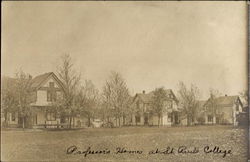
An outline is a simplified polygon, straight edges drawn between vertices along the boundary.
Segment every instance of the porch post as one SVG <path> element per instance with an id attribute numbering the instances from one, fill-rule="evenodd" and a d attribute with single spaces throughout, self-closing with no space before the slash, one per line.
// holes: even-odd
<path id="1" fill-rule="evenodd" d="M 216 118 L 214 114 L 213 117 L 213 124 L 216 124 Z"/>
<path id="2" fill-rule="evenodd" d="M 208 122 L 207 114 L 204 115 L 205 119 L 205 124 L 209 123 Z"/>
<path id="3" fill-rule="evenodd" d="M 140 117 L 141 119 L 140 124 L 143 125 L 144 125 L 144 116 L 143 113 Z"/>

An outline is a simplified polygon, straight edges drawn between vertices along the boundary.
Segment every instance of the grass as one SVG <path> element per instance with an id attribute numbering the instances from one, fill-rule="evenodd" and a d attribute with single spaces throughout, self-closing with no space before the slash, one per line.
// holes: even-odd
<path id="1" fill-rule="evenodd" d="M 231 126 L 198 126 L 194 127 L 138 127 L 108 128 L 93 128 L 77 130 L 53 131 L 2 131 L 2 160 L 5 161 L 220 161 L 228 161 L 237 162 L 246 161 L 247 157 L 247 129 L 241 128 L 235 128 Z M 67 149 L 74 144 L 79 150 L 84 151 L 89 147 L 93 150 L 97 151 L 110 150 L 110 154 L 90 154 L 85 157 L 84 154 L 66 154 Z M 223 159 L 223 154 L 212 154 L 214 153 L 205 154 L 203 149 L 206 146 L 212 147 L 217 146 L 224 150 L 232 150 L 232 154 L 227 155 Z M 178 154 L 177 149 L 181 146 L 186 146 L 191 150 L 195 147 L 199 148 L 199 152 L 195 154 L 190 153 L 184 154 Z M 174 148 L 174 154 L 148 154 L 150 151 L 158 149 L 164 151 L 167 147 Z M 119 146 L 120 149 L 127 150 L 123 153 L 115 154 Z M 141 150 L 141 154 L 135 152 Z"/>

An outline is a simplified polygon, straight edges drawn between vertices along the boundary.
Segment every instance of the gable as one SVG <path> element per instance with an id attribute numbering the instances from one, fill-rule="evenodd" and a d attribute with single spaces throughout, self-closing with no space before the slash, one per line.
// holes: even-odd
<path id="1" fill-rule="evenodd" d="M 53 74 L 50 75 L 43 81 L 38 89 L 42 88 L 46 88 L 50 87 L 50 83 L 54 83 L 54 86 L 55 88 L 63 90 L 63 88 L 62 84 L 58 78 Z"/>
<path id="2" fill-rule="evenodd" d="M 133 100 L 134 102 L 139 100 L 141 102 L 148 104 L 152 102 L 153 97 L 154 95 L 152 90 L 151 92 L 147 93 L 137 93 L 134 98 Z M 166 93 L 168 97 L 169 98 L 173 99 L 177 104 L 178 102 L 178 100 L 175 95 L 171 89 L 166 89 Z"/>
<path id="3" fill-rule="evenodd" d="M 32 88 L 36 89 L 37 90 L 42 89 L 40 88 L 45 88 L 49 87 L 49 83 L 52 82 L 54 83 L 55 88 L 63 90 L 64 89 L 63 86 L 62 82 L 61 82 L 53 72 L 49 72 L 51 73 L 46 73 L 38 76 L 33 79 L 32 78 L 31 85 L 32 83 Z"/>
<path id="4" fill-rule="evenodd" d="M 54 79 L 55 78 L 51 76 L 45 81 L 47 82 L 45 82 L 40 86 L 43 87 L 49 87 L 49 85 L 51 82 L 54 83 L 54 87 L 56 88 L 60 88 L 59 83 Z"/>
<path id="5" fill-rule="evenodd" d="M 47 79 L 50 74 L 51 76 L 51 73 L 44 73 L 46 74 L 39 75 L 35 77 L 31 80 L 31 87 L 35 89 L 39 88 L 39 87 L 45 79 Z"/>
<path id="6" fill-rule="evenodd" d="M 234 106 L 236 102 L 240 102 L 239 103 L 242 107 L 242 103 L 239 97 L 240 96 L 221 96 L 216 98 L 215 97 L 215 102 L 221 107 L 230 107 Z M 206 106 L 210 101 L 211 99 L 209 98 L 205 104 Z"/>
<path id="7" fill-rule="evenodd" d="M 171 89 L 168 89 L 169 93 L 167 94 L 170 94 L 174 97 L 171 99 L 175 100 L 176 104 L 177 103 L 179 102 L 177 98 Z"/>

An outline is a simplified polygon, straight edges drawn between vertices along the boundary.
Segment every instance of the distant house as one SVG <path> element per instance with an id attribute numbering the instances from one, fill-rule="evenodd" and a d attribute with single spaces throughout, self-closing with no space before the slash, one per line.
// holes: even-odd
<path id="1" fill-rule="evenodd" d="M 152 106 L 153 92 L 145 93 L 145 91 L 141 92 L 143 93 L 137 93 L 133 99 L 133 104 L 135 108 L 136 113 L 132 115 L 131 125 L 145 125 L 154 126 L 158 125 L 158 116 L 152 110 Z M 171 89 L 167 89 L 166 91 L 168 96 L 168 100 L 166 104 L 171 106 L 166 107 L 166 111 L 165 111 L 160 119 L 160 125 L 165 126 L 169 126 L 174 125 L 179 123 L 179 112 L 177 107 L 178 103 L 178 101 L 176 97 Z"/>
<path id="2" fill-rule="evenodd" d="M 241 99 L 240 100 L 239 96 L 230 96 L 224 95 L 226 96 L 221 96 L 216 98 L 212 100 L 211 97 L 208 99 L 204 105 L 204 107 L 205 113 L 204 111 L 205 124 L 227 124 L 238 125 L 238 122 L 237 117 L 243 110 L 243 105 Z M 211 109 L 211 105 L 212 101 L 215 108 L 213 109 Z"/>
<path id="3" fill-rule="evenodd" d="M 66 126 L 68 125 L 69 121 L 67 117 L 59 115 L 55 110 L 51 108 L 54 102 L 58 100 L 63 94 L 63 90 L 64 90 L 62 82 L 58 78 L 53 72 L 49 72 L 35 77 L 30 81 L 31 85 L 31 97 L 30 95 L 31 102 L 30 106 L 31 108 L 30 115 L 25 118 L 20 118 L 18 112 L 16 111 L 9 112 L 5 112 L 5 121 L 8 127 L 22 127 L 22 123 L 24 123 L 26 128 L 43 128 L 58 127 L 58 125 L 62 126 L 63 124 Z M 74 117 L 73 120 L 74 125 L 78 126 L 82 125 L 82 121 L 80 117 Z M 8 78 L 8 82 L 16 80 L 14 79 Z"/>

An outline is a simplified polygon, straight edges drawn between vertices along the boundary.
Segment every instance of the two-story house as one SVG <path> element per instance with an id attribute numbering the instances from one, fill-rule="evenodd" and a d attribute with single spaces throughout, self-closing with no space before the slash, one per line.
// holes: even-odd
<path id="1" fill-rule="evenodd" d="M 63 85 L 62 83 L 53 72 L 49 72 L 32 78 L 28 78 L 30 87 L 29 92 L 29 99 L 28 99 L 30 103 L 29 108 L 29 113 L 27 116 L 23 117 L 20 116 L 20 112 L 18 108 L 14 108 L 10 111 L 4 111 L 2 106 L 1 110 L 3 111 L 4 121 L 7 127 L 23 127 L 30 128 L 38 128 L 45 127 L 45 129 L 47 125 L 54 125 L 61 124 L 62 120 L 52 107 L 54 102 L 60 97 L 62 97 L 63 93 Z M 15 91 L 14 86 L 18 80 L 17 79 L 5 77 L 2 81 L 3 81 L 2 88 L 10 87 L 8 88 L 14 87 L 11 91 Z"/>
<path id="2" fill-rule="evenodd" d="M 31 80 L 32 96 L 33 97 L 31 105 L 32 110 L 31 121 L 30 121 L 33 128 L 46 127 L 46 125 L 54 125 L 59 124 L 61 123 L 61 119 L 55 111 L 56 110 L 49 108 L 53 106 L 53 102 L 54 102 L 63 95 L 63 85 L 62 83 L 53 72 L 50 72 L 37 76 Z"/>
<path id="3" fill-rule="evenodd" d="M 154 126 L 158 125 L 158 115 L 153 112 L 152 110 L 152 106 L 153 92 L 145 93 L 145 91 L 141 92 L 143 93 L 137 93 L 134 98 L 133 100 L 133 104 L 135 107 L 136 113 L 132 115 L 132 125 L 147 125 Z M 160 125 L 165 126 L 169 126 L 174 125 L 179 123 L 179 113 L 177 105 L 178 105 L 178 101 L 176 97 L 171 89 L 167 89 L 166 91 L 168 98 L 166 105 L 166 110 L 160 118 Z"/>
<path id="4" fill-rule="evenodd" d="M 217 97 L 213 99 L 209 98 L 204 105 L 205 109 L 204 117 L 205 119 L 205 124 L 227 124 L 238 125 L 238 121 L 237 116 L 241 113 L 243 109 L 243 105 L 241 100 L 239 96 L 228 96 L 227 95 L 223 96 Z"/>

